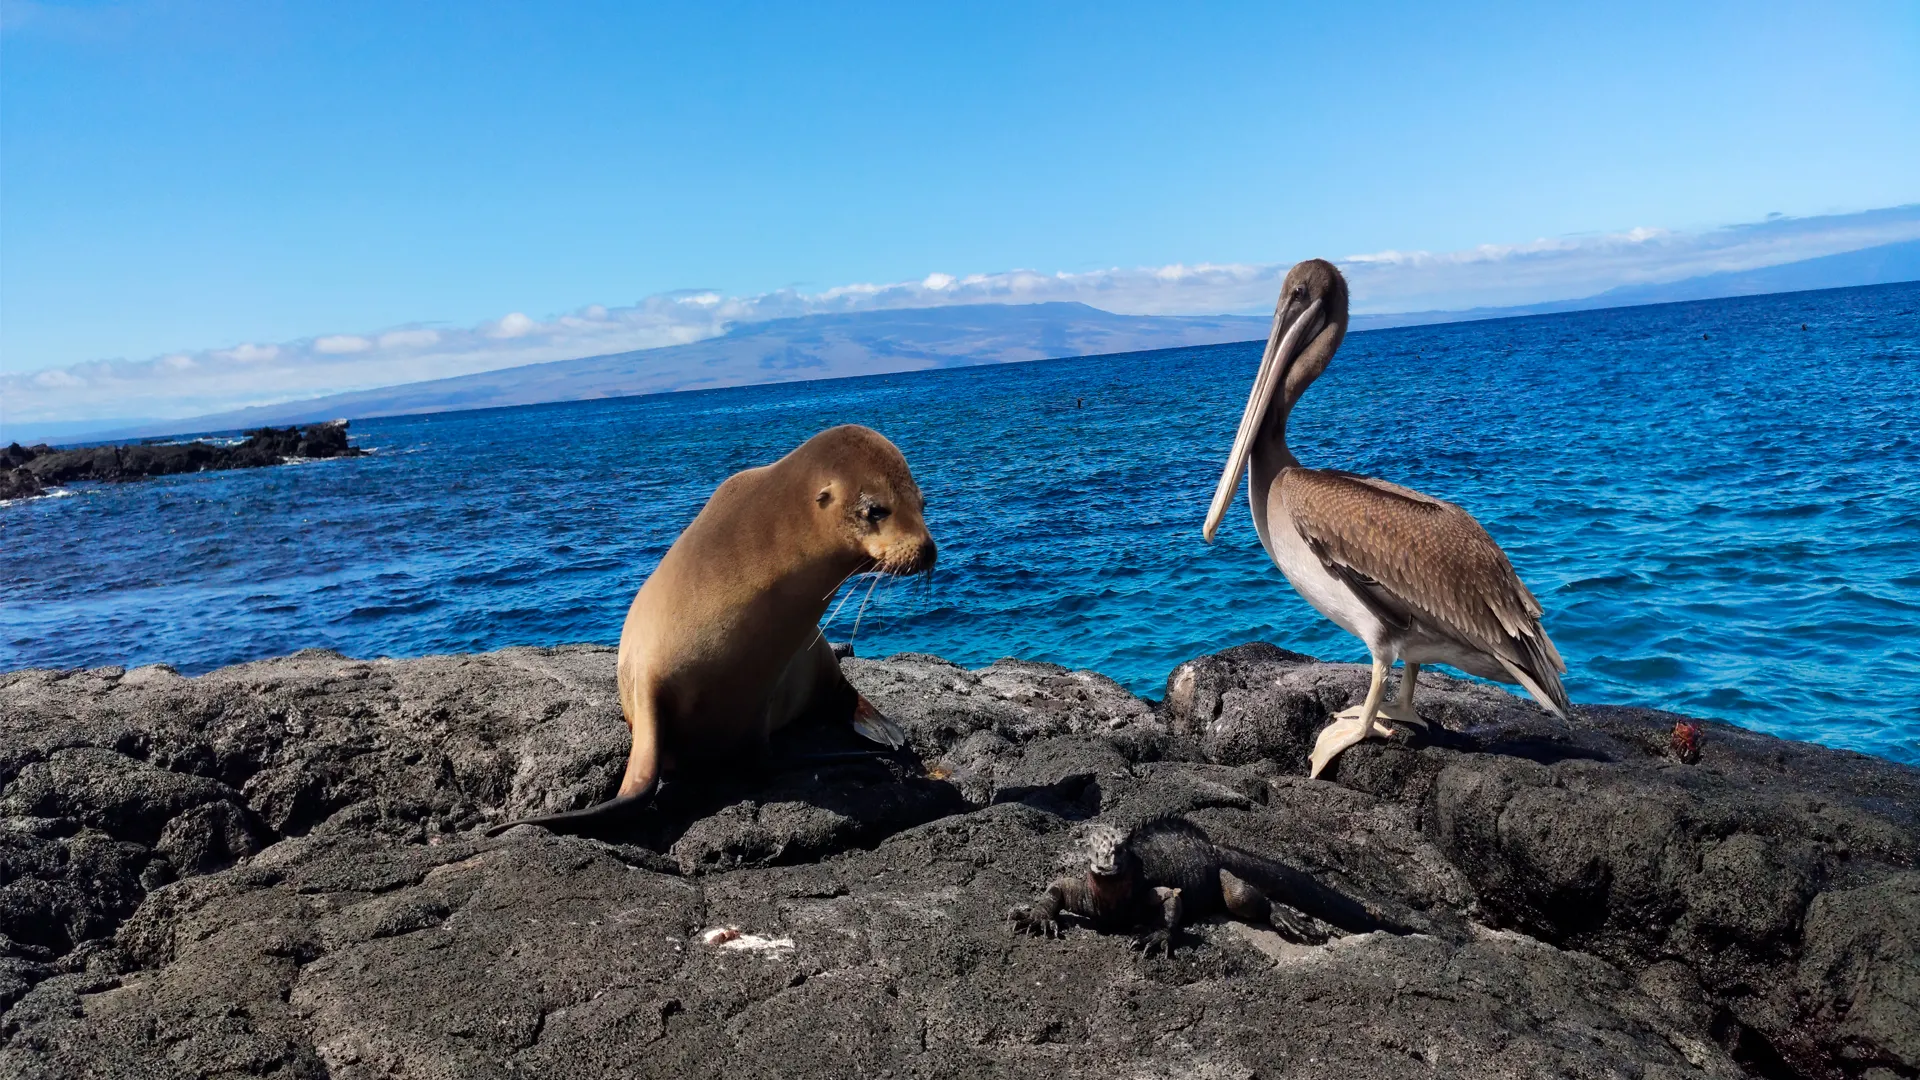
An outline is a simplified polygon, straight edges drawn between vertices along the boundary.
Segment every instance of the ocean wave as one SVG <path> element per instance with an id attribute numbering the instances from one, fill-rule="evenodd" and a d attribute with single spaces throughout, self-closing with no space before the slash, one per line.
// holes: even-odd
<path id="1" fill-rule="evenodd" d="M 0 507 L 26 504 L 43 500 L 70 497 L 79 493 L 71 488 L 45 488 L 41 494 L 27 497 L 11 499 L 0 499 Z"/>

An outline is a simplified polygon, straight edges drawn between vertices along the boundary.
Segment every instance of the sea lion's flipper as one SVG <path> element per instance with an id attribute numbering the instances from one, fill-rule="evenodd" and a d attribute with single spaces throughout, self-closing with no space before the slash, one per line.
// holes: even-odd
<path id="1" fill-rule="evenodd" d="M 842 672 L 838 655 L 822 633 L 815 633 L 809 644 L 789 661 L 770 694 L 767 731 L 778 730 L 803 714 L 834 722 L 848 717 L 855 731 L 866 739 L 896 751 L 907 744 L 905 732 L 857 692 Z"/>
<path id="2" fill-rule="evenodd" d="M 520 825 L 536 825 L 559 834 L 577 835 L 601 832 L 612 827 L 627 824 L 636 819 L 651 801 L 658 786 L 657 779 L 641 790 L 614 798 L 583 809 L 514 820 L 489 828 L 484 835 L 493 837 Z"/>
<path id="3" fill-rule="evenodd" d="M 863 696 L 856 693 L 856 703 L 852 719 L 853 728 L 863 737 L 892 749 L 899 749 L 907 742 L 905 731 L 883 714 Z"/>

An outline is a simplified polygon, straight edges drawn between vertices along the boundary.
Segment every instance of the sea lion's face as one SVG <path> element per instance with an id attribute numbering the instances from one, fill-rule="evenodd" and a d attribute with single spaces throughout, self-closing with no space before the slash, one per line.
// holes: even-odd
<path id="1" fill-rule="evenodd" d="M 935 563 L 936 547 L 925 524 L 923 497 L 909 475 L 904 477 L 904 483 L 871 483 L 863 486 L 851 502 L 848 528 L 880 572 L 907 575 L 929 571 Z"/>
<path id="2" fill-rule="evenodd" d="M 821 456 L 831 463 L 831 474 L 820 487 L 816 496 L 817 512 L 828 517 L 835 532 L 865 556 L 870 569 L 889 574 L 911 575 L 932 569 L 938 550 L 925 524 L 925 500 L 900 452 L 887 439 L 868 429 L 849 426 L 832 430 L 815 439 L 832 452 Z"/>

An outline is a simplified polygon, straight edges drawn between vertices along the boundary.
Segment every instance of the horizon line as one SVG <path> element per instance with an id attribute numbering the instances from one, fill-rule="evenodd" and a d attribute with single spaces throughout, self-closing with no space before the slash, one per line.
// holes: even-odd
<path id="1" fill-rule="evenodd" d="M 1028 360 L 987 361 L 930 368 L 820 375 L 812 378 L 749 382 L 718 386 L 694 386 L 583 398 L 555 398 L 541 401 L 335 417 L 327 420 L 290 421 L 283 427 L 340 421 L 400 419 L 658 397 L 709 392 L 733 392 L 773 386 L 793 386 L 930 373 L 1014 364 L 1035 364 L 1124 357 L 1258 343 L 1260 337 L 1200 345 L 1174 345 L 1114 352 L 1041 357 Z M 1369 334 L 1443 326 L 1595 315 L 1618 311 L 1746 301 L 1773 297 L 1920 285 L 1920 277 L 1908 280 L 1718 296 L 1622 303 L 1617 305 L 1538 311 L 1518 308 L 1580 303 L 1585 298 L 1503 309 L 1479 309 L 1359 315 L 1354 319 L 1396 319 L 1425 315 L 1458 317 L 1353 327 L 1348 334 Z M 136 420 L 132 426 L 74 433 L 83 441 L 50 444 L 44 437 L 33 444 L 65 449 L 102 445 L 130 444 L 231 435 L 276 426 L 271 423 L 150 432 L 151 427 L 171 422 L 158 418 L 151 423 Z M 824 315 L 890 314 L 980 306 L 1040 306 L 1051 303 L 1081 303 L 1072 301 L 1041 301 L 1025 304 L 950 305 L 945 307 L 889 309 L 881 312 L 829 313 L 795 316 L 766 322 L 788 322 Z M 684 346 L 664 346 L 533 363 L 481 374 L 650 353 Z M 324 394 L 241 409 L 293 408 L 344 394 Z M 453 380 L 459 376 L 374 387 L 348 393 L 371 393 Z M 1219 316 L 1121 316 L 1156 319 L 1217 318 L 1266 318 L 1262 316 L 1227 315 Z M 222 412 L 180 418 L 181 423 L 223 417 Z M 7 436 L 8 442 L 19 445 L 19 438 Z"/>

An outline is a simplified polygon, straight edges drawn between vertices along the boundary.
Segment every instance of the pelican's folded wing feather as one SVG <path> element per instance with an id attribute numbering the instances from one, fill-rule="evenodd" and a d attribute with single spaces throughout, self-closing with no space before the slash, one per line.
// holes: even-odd
<path id="1" fill-rule="evenodd" d="M 1547 703 L 1563 712 L 1569 707 L 1559 676 L 1566 666 L 1540 624 L 1541 607 L 1514 571 L 1504 552 L 1472 517 L 1456 505 L 1384 481 L 1333 470 L 1290 468 L 1280 478 L 1282 500 L 1298 533 L 1330 571 L 1341 577 L 1385 622 L 1404 627 L 1411 620 L 1498 660 Z"/>

